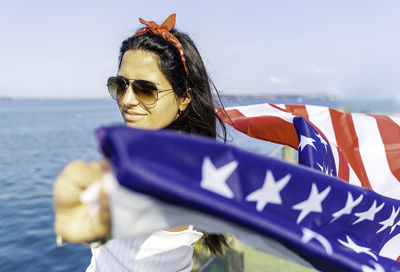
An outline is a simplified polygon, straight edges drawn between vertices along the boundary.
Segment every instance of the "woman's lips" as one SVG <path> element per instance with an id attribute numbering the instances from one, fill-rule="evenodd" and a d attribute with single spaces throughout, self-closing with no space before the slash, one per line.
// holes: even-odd
<path id="1" fill-rule="evenodd" d="M 143 114 L 135 112 L 130 112 L 124 111 L 123 114 L 124 118 L 126 122 L 135 122 L 140 119 L 147 115 L 148 114 Z"/>

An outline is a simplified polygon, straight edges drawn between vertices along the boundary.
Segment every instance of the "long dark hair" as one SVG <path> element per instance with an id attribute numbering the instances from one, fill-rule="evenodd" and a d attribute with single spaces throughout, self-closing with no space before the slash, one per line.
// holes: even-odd
<path id="1" fill-rule="evenodd" d="M 172 44 L 161 37 L 150 33 L 138 36 L 134 35 L 123 41 L 120 49 L 119 62 L 119 69 L 120 67 L 124 53 L 129 50 L 141 50 L 153 53 L 158 62 L 160 69 L 169 81 L 175 93 L 178 97 L 184 98 L 191 97 L 190 102 L 184 111 L 179 113 L 179 117 L 166 128 L 193 134 L 216 138 L 216 119 L 219 122 L 222 133 L 221 138 L 226 142 L 226 127 L 215 111 L 215 106 L 212 91 L 213 87 L 220 107 L 223 107 L 219 94 L 207 72 L 202 59 L 194 43 L 188 35 L 173 28 L 170 32 L 179 40 L 182 45 L 188 71 L 187 74 L 178 51 Z M 223 253 L 222 246 L 228 246 L 226 239 L 223 235 L 206 234 L 204 236 L 204 243 L 209 248 L 212 253 Z"/>

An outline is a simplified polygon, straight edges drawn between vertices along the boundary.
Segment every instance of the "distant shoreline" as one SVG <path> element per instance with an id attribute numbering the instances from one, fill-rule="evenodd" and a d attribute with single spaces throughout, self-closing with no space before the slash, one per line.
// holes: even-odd
<path id="1" fill-rule="evenodd" d="M 245 95 L 237 94 L 239 95 L 233 94 L 220 94 L 220 98 L 235 99 L 252 99 L 275 100 L 291 100 L 291 101 L 300 99 L 307 100 L 311 99 L 315 100 L 332 101 L 338 100 L 338 98 L 334 96 L 318 95 L 312 95 L 290 94 L 265 94 Z M 4 96 L 0 96 L 0 100 L 98 100 L 109 99 L 109 96 L 101 97 L 18 97 Z"/>
<path id="2" fill-rule="evenodd" d="M 222 94 L 220 96 L 225 107 L 238 106 L 238 105 L 243 106 L 253 104 L 269 103 L 280 104 L 285 104 L 312 105 L 328 107 L 336 109 L 343 109 L 348 112 L 358 112 L 382 114 L 389 114 L 395 112 L 400 114 L 400 102 L 390 98 L 378 98 L 374 99 L 362 98 L 347 98 L 322 95 L 275 94 L 263 95 L 244 95 Z M 64 97 L 58 98 L 13 97 L 5 96 L 0 96 L 0 108 L 5 107 L 11 107 L 22 103 L 23 104 L 28 105 L 32 103 L 40 106 L 49 103 L 67 104 L 71 102 L 80 104 L 102 102 L 100 103 L 112 104 L 116 102 L 111 97 L 83 98 Z M 219 107 L 218 102 L 215 106 Z"/>
<path id="3" fill-rule="evenodd" d="M 249 100 L 270 101 L 272 102 L 277 101 L 281 101 L 281 103 L 286 103 L 286 101 L 290 103 L 299 103 L 299 104 L 319 101 L 325 103 L 339 103 L 344 101 L 358 103 L 387 103 L 393 105 L 400 106 L 399 101 L 391 98 L 346 98 L 334 96 L 320 95 L 311 95 L 289 94 L 279 94 L 257 95 L 246 95 L 224 94 L 220 94 L 220 98 L 223 100 Z M 113 101 L 109 96 L 101 97 L 20 97 L 0 96 L 0 101 L 25 100 L 47 101 L 52 100 L 63 100 L 67 101 L 76 100 L 108 100 Z"/>

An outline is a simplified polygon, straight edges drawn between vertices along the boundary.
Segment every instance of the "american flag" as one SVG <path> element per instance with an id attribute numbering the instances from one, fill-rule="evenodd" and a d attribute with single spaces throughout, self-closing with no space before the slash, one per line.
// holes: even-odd
<path id="1" fill-rule="evenodd" d="M 121 127 L 102 128 L 98 133 L 101 149 L 113 166 L 115 176 L 118 182 L 109 192 L 113 237 L 130 237 L 157 230 L 190 224 L 201 230 L 214 233 L 232 233 L 240 239 L 260 250 L 303 265 L 314 267 L 323 271 L 400 271 L 400 263 L 396 261 L 400 253 L 400 201 L 383 196 L 368 189 L 351 185 L 333 176 L 337 167 L 332 164 L 321 164 L 324 173 L 310 168 L 255 154 L 202 137 L 190 136 L 167 131 L 150 131 Z M 326 150 L 326 145 L 316 143 L 316 137 L 300 145 L 306 153 L 306 148 Z M 317 133 L 324 137 L 321 130 L 306 126 L 309 131 L 306 137 Z M 323 155 L 329 159 L 335 154 L 324 151 Z"/>
<path id="2" fill-rule="evenodd" d="M 357 113 L 345 113 L 322 106 L 273 104 L 266 103 L 262 104 L 227 108 L 226 113 L 220 108 L 219 112 L 224 121 L 232 125 L 236 129 L 245 133 L 249 136 L 277 143 L 285 144 L 299 150 L 299 163 L 306 165 L 349 182 L 375 191 L 383 195 L 400 200 L 400 118 L 380 115 Z"/>

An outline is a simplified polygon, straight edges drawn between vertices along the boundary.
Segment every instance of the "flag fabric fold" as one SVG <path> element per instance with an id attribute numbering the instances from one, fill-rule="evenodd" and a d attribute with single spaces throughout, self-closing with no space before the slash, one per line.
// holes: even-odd
<path id="1" fill-rule="evenodd" d="M 215 233 L 230 232 L 257 248 L 281 257 L 288 254 L 286 259 L 305 265 L 309 264 L 323 271 L 400 271 L 400 263 L 396 261 L 400 253 L 400 201 L 386 197 L 367 189 L 350 185 L 334 176 L 336 166 L 326 163 L 324 173 L 305 166 L 289 164 L 283 161 L 258 155 L 202 137 L 189 136 L 167 131 L 150 131 L 121 127 L 111 127 L 98 130 L 101 149 L 112 164 L 118 184 L 122 189 L 110 195 L 113 233 L 114 237 L 128 237 L 162 228 L 191 224 L 204 231 Z M 333 161 L 334 154 L 327 152 L 323 156 Z M 310 135 L 316 131 L 310 130 Z"/>
<path id="2" fill-rule="evenodd" d="M 299 150 L 299 163 L 321 171 L 329 175 L 335 176 L 352 184 L 368 188 L 389 197 L 400 199 L 400 118 L 380 115 L 357 113 L 344 113 L 327 107 L 307 105 L 294 105 L 265 103 L 254 105 L 230 107 L 225 110 L 219 108 L 219 114 L 223 121 L 231 125 L 236 129 L 252 137 L 290 146 Z"/>

